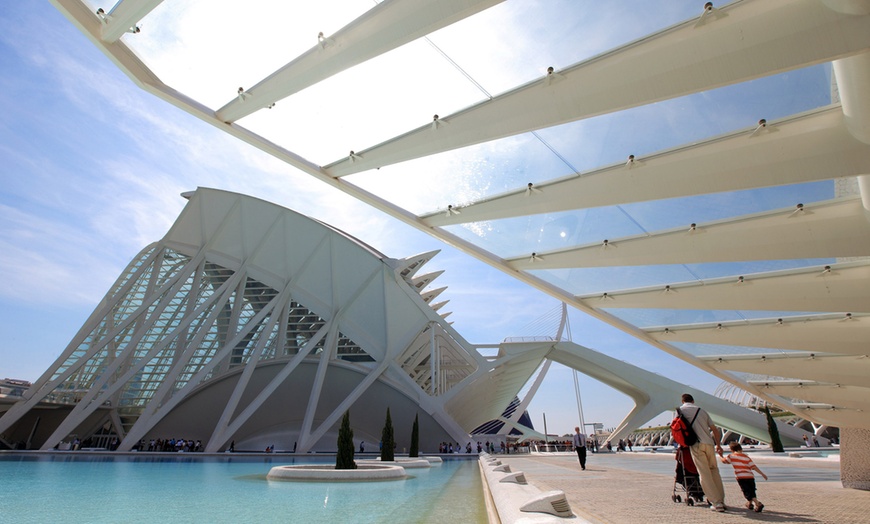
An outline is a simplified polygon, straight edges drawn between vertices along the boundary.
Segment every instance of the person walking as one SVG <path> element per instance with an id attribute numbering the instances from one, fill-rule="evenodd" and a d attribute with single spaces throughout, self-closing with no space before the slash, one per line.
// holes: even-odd
<path id="1" fill-rule="evenodd" d="M 692 429 L 698 437 L 698 441 L 690 447 L 691 455 L 699 473 L 701 486 L 711 504 L 711 509 L 718 512 L 724 512 L 726 508 L 724 501 L 724 489 L 718 467 L 718 461 L 716 455 L 723 452 L 720 442 L 722 437 L 719 430 L 713 423 L 707 412 L 694 404 L 694 397 L 690 394 L 686 393 L 681 396 L 682 403 L 680 410 L 687 421 L 692 421 Z"/>
<path id="2" fill-rule="evenodd" d="M 722 462 L 733 466 L 737 482 L 747 502 L 745 507 L 756 512 L 761 512 L 765 505 L 757 499 L 756 488 L 756 483 L 753 470 L 758 472 L 766 481 L 768 478 L 754 463 L 750 457 L 744 453 L 740 444 L 736 442 L 730 442 L 729 447 L 732 453 L 727 456 L 723 456 L 722 451 L 719 452 Z"/>
<path id="3" fill-rule="evenodd" d="M 575 428 L 575 433 L 573 437 L 573 444 L 579 460 L 582 470 L 586 469 L 587 448 L 586 447 L 586 435 L 580 432 L 579 426 Z"/>

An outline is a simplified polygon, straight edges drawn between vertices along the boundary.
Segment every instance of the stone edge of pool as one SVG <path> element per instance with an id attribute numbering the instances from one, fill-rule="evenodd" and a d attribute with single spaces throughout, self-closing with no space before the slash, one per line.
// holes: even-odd
<path id="1" fill-rule="evenodd" d="M 481 452 L 478 462 L 483 480 L 484 495 L 491 524 L 498 523 L 506 524 L 517 523 L 558 523 L 570 518 L 572 523 L 583 524 L 589 522 L 572 512 L 565 493 L 561 491 L 551 491 L 545 492 L 527 483 L 523 471 L 511 471 L 510 466 L 501 462 L 497 457 Z"/>

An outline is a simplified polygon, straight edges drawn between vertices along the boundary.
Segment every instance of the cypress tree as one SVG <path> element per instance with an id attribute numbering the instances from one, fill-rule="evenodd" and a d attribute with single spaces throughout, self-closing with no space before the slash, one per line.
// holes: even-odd
<path id="1" fill-rule="evenodd" d="M 412 427 L 411 442 L 409 452 L 409 457 L 419 457 L 419 436 L 418 415 L 415 415 L 415 419 Z"/>
<path id="2" fill-rule="evenodd" d="M 381 461 L 394 461 L 394 448 L 395 446 L 394 435 L 389 408 L 387 408 L 385 424 L 382 434 Z"/>
<path id="3" fill-rule="evenodd" d="M 354 461 L 354 455 L 353 432 L 350 427 L 349 418 L 349 411 L 346 411 L 342 419 L 338 435 L 336 461 L 336 465 L 335 469 L 356 469 L 357 467 Z"/>
<path id="4" fill-rule="evenodd" d="M 773 452 L 778 453 L 784 452 L 784 448 L 774 419 L 767 405 L 764 406 L 764 411 L 767 421 L 768 429 L 771 439 L 771 447 Z"/>

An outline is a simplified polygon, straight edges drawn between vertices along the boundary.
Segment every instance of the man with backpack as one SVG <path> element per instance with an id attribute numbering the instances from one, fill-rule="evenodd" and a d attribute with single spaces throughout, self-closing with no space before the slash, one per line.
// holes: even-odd
<path id="1" fill-rule="evenodd" d="M 698 441 L 690 446 L 691 455 L 699 473 L 701 486 L 711 505 L 711 509 L 718 512 L 724 512 L 726 508 L 724 502 L 724 489 L 718 467 L 718 462 L 716 454 L 722 452 L 720 431 L 713 423 L 707 412 L 694 404 L 694 397 L 687 393 L 682 395 L 681 399 L 683 403 L 678 410 L 678 415 L 681 414 L 690 424 L 692 429 L 697 436 Z"/>

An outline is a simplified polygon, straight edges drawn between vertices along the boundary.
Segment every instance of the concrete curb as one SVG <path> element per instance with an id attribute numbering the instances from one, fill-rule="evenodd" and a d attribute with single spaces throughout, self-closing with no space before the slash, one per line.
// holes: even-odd
<path id="1" fill-rule="evenodd" d="M 522 471 L 511 471 L 510 466 L 483 452 L 478 461 L 483 478 L 484 488 L 492 502 L 498 517 L 498 522 L 505 524 L 561 523 L 568 519 L 577 523 L 588 523 L 572 512 L 565 493 L 558 490 L 545 492 L 528 484 Z"/>

